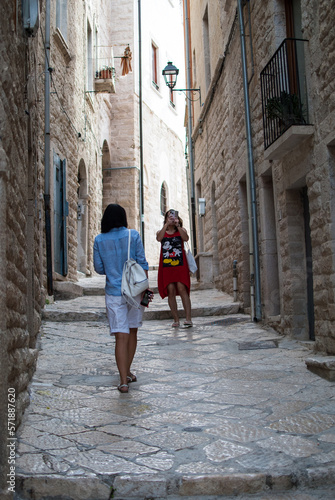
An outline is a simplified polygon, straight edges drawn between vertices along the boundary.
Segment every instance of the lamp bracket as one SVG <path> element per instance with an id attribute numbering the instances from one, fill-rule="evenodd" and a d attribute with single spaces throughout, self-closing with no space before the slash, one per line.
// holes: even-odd
<path id="1" fill-rule="evenodd" d="M 179 91 L 186 93 L 184 92 L 199 92 L 199 98 L 197 99 L 193 99 L 189 97 L 185 94 L 187 98 L 188 99 L 193 102 L 194 101 L 200 100 L 200 106 L 202 106 L 201 99 L 201 90 L 200 88 L 190 89 L 178 89 L 172 88 L 170 92 Z"/>

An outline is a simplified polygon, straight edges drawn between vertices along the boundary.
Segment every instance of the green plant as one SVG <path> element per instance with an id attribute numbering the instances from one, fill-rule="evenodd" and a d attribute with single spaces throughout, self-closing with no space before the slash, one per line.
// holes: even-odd
<path id="1" fill-rule="evenodd" d="M 110 500 L 114 498 L 114 494 L 116 491 L 116 489 L 112 486 L 110 486 L 110 491 L 111 489 L 110 495 L 108 500 Z"/>
<path id="2" fill-rule="evenodd" d="M 268 99 L 266 106 L 266 113 L 268 118 L 273 120 L 278 118 L 281 127 L 286 128 L 294 124 L 302 124 L 306 123 L 304 115 L 304 111 L 303 106 L 297 94 L 290 94 L 283 90 L 280 95 Z"/>

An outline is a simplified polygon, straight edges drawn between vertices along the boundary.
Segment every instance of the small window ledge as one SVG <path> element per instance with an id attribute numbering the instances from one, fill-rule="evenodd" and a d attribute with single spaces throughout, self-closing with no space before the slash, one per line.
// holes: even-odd
<path id="1" fill-rule="evenodd" d="M 152 81 L 152 85 L 154 89 L 158 92 L 160 91 L 160 88 L 158 84 L 154 81 Z"/>
<path id="2" fill-rule="evenodd" d="M 278 138 L 274 143 L 265 150 L 264 155 L 264 160 L 279 160 L 291 152 L 295 149 L 307 139 L 314 134 L 314 125 L 292 125 L 289 129 L 285 131 L 283 135 Z"/>
<path id="3" fill-rule="evenodd" d="M 54 37 L 55 41 L 64 57 L 65 60 L 67 64 L 71 61 L 72 57 L 68 46 L 61 32 L 57 27 L 54 33 Z"/>

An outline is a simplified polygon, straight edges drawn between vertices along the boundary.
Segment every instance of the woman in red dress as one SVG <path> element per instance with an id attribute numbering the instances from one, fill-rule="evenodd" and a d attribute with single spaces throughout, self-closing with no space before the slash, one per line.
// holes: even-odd
<path id="1" fill-rule="evenodd" d="M 184 248 L 184 242 L 190 240 L 187 232 L 182 226 L 182 220 L 174 210 L 169 210 L 165 215 L 163 228 L 156 233 L 156 238 L 161 244 L 161 249 L 158 276 L 158 290 L 162 298 L 168 297 L 168 303 L 172 313 L 174 321 L 172 327 L 180 327 L 176 297 L 180 295 L 185 312 L 184 328 L 193 326 L 191 318 L 190 285 L 190 274 Z"/>

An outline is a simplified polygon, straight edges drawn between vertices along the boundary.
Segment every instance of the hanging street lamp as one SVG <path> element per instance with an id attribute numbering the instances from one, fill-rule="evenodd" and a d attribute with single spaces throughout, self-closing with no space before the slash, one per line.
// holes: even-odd
<path id="1" fill-rule="evenodd" d="M 170 62 L 168 62 L 167 66 L 163 69 L 162 74 L 164 78 L 166 84 L 173 93 L 173 91 L 190 92 L 199 92 L 199 99 L 193 99 L 188 95 L 185 96 L 191 101 L 193 101 L 200 100 L 200 105 L 201 107 L 201 93 L 200 88 L 194 89 L 176 89 L 174 88 L 177 82 L 177 77 L 179 73 L 179 69 Z"/>

